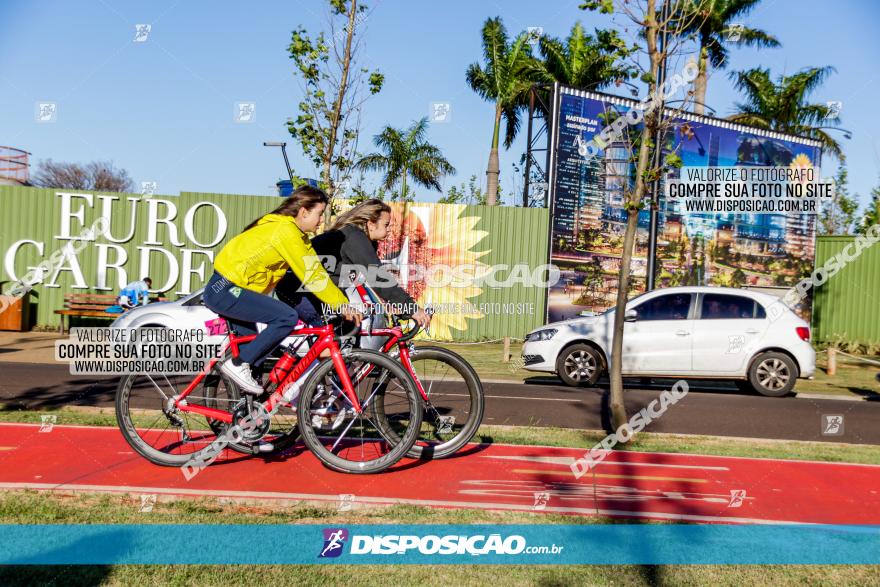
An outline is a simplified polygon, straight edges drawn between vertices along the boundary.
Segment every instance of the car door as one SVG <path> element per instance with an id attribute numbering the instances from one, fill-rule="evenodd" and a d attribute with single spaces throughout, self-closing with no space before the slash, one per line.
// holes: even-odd
<path id="1" fill-rule="evenodd" d="M 769 325 L 763 306 L 750 297 L 733 294 L 705 293 L 700 296 L 699 306 L 694 325 L 693 348 L 693 364 L 695 372 L 717 375 L 727 375 L 744 373 L 751 353 L 750 351 L 764 335 Z"/>
<path id="2" fill-rule="evenodd" d="M 623 350 L 622 361 L 624 374 L 688 374 L 691 370 L 691 353 L 693 320 L 691 307 L 694 295 L 689 293 L 672 293 L 652 297 L 633 307 L 637 313 L 635 321 L 626 321 L 624 327 Z"/>

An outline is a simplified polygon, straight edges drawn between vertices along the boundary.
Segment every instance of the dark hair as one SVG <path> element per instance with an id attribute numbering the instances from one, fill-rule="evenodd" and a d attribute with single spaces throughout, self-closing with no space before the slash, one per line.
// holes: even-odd
<path id="1" fill-rule="evenodd" d="M 295 217 L 302 208 L 309 210 L 321 203 L 325 204 L 329 204 L 329 199 L 325 192 L 318 188 L 308 185 L 302 185 L 295 190 L 282 204 L 267 214 L 277 214 L 291 216 Z M 244 228 L 243 232 L 248 230 L 254 227 L 264 215 L 262 215 L 256 219 Z"/>
<path id="2" fill-rule="evenodd" d="M 150 285 L 152 285 L 152 279 L 149 277 L 144 277 L 142 281 L 143 281 L 149 284 Z"/>

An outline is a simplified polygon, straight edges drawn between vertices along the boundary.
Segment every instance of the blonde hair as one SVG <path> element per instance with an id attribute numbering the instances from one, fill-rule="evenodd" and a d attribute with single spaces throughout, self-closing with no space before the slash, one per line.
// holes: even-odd
<path id="1" fill-rule="evenodd" d="M 378 223 L 382 213 L 391 213 L 391 207 L 380 200 L 376 199 L 369 199 L 357 205 L 339 216 L 329 230 L 339 230 L 346 226 L 351 225 L 356 226 L 367 233 L 367 222 Z"/>

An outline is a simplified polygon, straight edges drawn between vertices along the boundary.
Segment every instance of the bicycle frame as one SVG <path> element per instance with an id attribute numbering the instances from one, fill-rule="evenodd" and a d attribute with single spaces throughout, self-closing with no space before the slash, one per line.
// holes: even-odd
<path id="1" fill-rule="evenodd" d="M 317 340 L 302 359 L 297 362 L 289 373 L 279 384 L 264 405 L 266 411 L 271 413 L 279 403 L 285 401 L 280 392 L 289 384 L 296 382 L 302 375 L 317 359 L 324 350 L 329 349 L 331 359 L 342 384 L 342 389 L 354 408 L 357 414 L 361 414 L 363 410 L 360 402 L 355 392 L 339 346 L 336 342 L 332 325 L 317 327 L 309 327 L 292 330 L 290 335 L 303 336 L 316 336 Z M 220 360 L 219 358 L 212 358 L 206 367 L 180 394 L 173 397 L 175 407 L 181 411 L 198 414 L 226 423 L 232 423 L 233 419 L 231 412 L 204 406 L 187 404 L 186 397 L 194 391 Z M 229 347 L 233 357 L 239 357 L 239 345 L 247 343 L 255 339 L 257 335 L 238 336 L 230 332 L 228 342 L 222 347 L 221 356 Z"/>
<path id="2" fill-rule="evenodd" d="M 410 347 L 407 341 L 399 340 L 404 336 L 402 331 L 397 325 L 390 328 L 371 328 L 367 331 L 361 331 L 360 335 L 375 336 L 387 336 L 388 340 L 384 344 L 381 350 L 382 354 L 387 354 L 394 346 L 398 344 L 400 361 L 415 383 L 418 391 L 423 400 L 427 402 L 429 398 L 412 364 L 410 356 Z M 355 287 L 363 302 L 368 305 L 374 305 L 378 303 L 378 299 L 372 291 L 361 281 L 356 283 Z M 361 376 L 366 377 L 372 369 L 372 365 Z"/>
<path id="3" fill-rule="evenodd" d="M 411 362 L 410 347 L 407 342 L 401 342 L 400 339 L 403 335 L 402 330 L 398 327 L 390 328 L 377 328 L 361 332 L 362 335 L 377 336 L 386 336 L 390 338 L 383 344 L 381 352 L 386 355 L 396 344 L 398 347 L 400 361 L 415 383 L 418 391 L 424 401 L 428 401 L 429 397 L 424 388 Z M 373 367 L 371 365 L 364 373 L 359 375 L 359 379 L 366 376 L 372 371 Z"/>

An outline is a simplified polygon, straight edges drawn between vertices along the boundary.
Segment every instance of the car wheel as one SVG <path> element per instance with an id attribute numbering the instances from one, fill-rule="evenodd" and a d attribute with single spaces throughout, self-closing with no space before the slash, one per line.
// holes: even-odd
<path id="1" fill-rule="evenodd" d="M 752 362 L 749 372 L 749 382 L 754 390 L 766 396 L 779 397 L 786 395 L 794 388 L 798 374 L 798 370 L 793 360 L 786 354 L 775 352 L 768 352 L 758 355 Z"/>
<path id="2" fill-rule="evenodd" d="M 557 359 L 556 366 L 557 373 L 564 383 L 570 386 L 579 386 L 594 385 L 602 373 L 603 363 L 600 353 L 594 348 L 585 344 L 576 344 L 564 349 Z"/>

